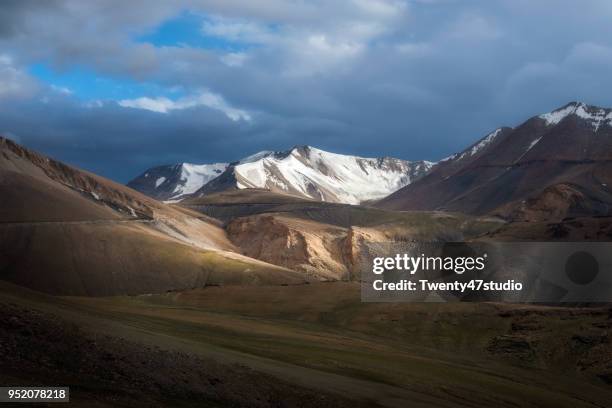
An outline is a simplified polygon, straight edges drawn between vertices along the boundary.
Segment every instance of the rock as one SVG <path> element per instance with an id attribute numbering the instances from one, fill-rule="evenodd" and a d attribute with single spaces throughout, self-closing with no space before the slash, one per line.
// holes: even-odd
<path id="1" fill-rule="evenodd" d="M 530 342 L 522 337 L 510 335 L 503 335 L 492 338 L 486 350 L 493 354 L 504 355 L 508 357 L 517 358 L 523 360 L 533 360 L 535 357 L 535 352 Z"/>

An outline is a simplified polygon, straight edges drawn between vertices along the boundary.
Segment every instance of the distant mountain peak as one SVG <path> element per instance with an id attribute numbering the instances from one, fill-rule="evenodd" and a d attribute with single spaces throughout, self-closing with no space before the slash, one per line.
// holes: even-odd
<path id="1" fill-rule="evenodd" d="M 223 173 L 229 165 L 228 163 L 197 164 L 189 163 L 178 163 L 178 164 L 158 166 L 147 170 L 139 176 L 129 182 L 128 186 L 159 200 L 168 201 L 179 200 L 184 196 L 195 192 L 205 184 Z"/>
<path id="2" fill-rule="evenodd" d="M 612 110 L 588 105 L 582 102 L 572 102 L 547 114 L 535 116 L 514 128 L 501 128 L 490 133 L 460 153 L 451 156 L 434 168 L 427 176 L 405 187 L 379 202 L 380 207 L 389 209 L 412 210 L 438 210 L 455 211 L 481 215 L 486 214 L 500 215 L 509 219 L 536 220 L 554 216 L 558 219 L 579 214 L 612 215 L 612 192 L 609 188 L 612 182 L 609 164 L 612 157 Z M 556 196 L 568 197 L 565 201 Z M 572 185 L 571 190 L 562 186 Z"/>
<path id="3" fill-rule="evenodd" d="M 239 189 L 252 188 L 268 189 L 272 191 L 288 193 L 316 200 L 355 204 L 365 201 L 381 198 L 419 178 L 428 172 L 434 163 L 420 161 L 413 162 L 392 158 L 365 158 L 328 152 L 308 145 L 298 145 L 287 151 L 268 154 L 260 154 L 258 160 L 243 160 L 231 170 L 233 176 L 225 179 L 226 184 L 215 186 L 215 188 L 227 188 L 229 184 Z"/>
<path id="4" fill-rule="evenodd" d="M 587 104 L 583 102 L 573 101 L 564 106 L 550 112 L 542 114 L 538 116 L 540 119 L 544 120 L 547 126 L 553 126 L 558 124 L 567 117 L 574 115 L 587 122 L 592 125 L 594 131 L 598 131 L 601 126 L 612 126 L 612 109 L 599 107 Z"/>

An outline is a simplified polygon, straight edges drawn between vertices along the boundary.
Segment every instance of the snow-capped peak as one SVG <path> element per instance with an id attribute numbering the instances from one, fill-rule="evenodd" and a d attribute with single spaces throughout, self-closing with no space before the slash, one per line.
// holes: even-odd
<path id="1" fill-rule="evenodd" d="M 406 185 L 428 172 L 434 163 L 422 161 L 414 162 L 391 158 L 367 158 L 331 153 L 309 146 L 297 146 L 287 151 L 281 152 L 262 152 L 242 160 L 233 168 L 237 187 L 241 189 L 250 188 L 260 188 L 290 193 L 318 200 L 354 204 L 383 197 Z"/>
<path id="2" fill-rule="evenodd" d="M 180 163 L 181 164 L 159 166 L 146 170 L 143 174 L 129 182 L 128 186 L 159 200 L 178 200 L 183 196 L 194 192 L 210 181 L 217 177 L 225 171 L 229 164 L 225 163 L 202 164 Z"/>
<path id="3" fill-rule="evenodd" d="M 547 126 L 556 125 L 568 116 L 575 115 L 588 122 L 593 126 L 594 131 L 596 131 L 603 125 L 612 126 L 612 110 L 591 106 L 581 102 L 572 102 L 572 103 L 551 112 L 539 115 L 539 117 L 545 121 Z"/>

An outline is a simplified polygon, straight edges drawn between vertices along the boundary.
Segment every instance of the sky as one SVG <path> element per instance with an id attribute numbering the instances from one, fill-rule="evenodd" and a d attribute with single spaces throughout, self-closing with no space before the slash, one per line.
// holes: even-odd
<path id="1" fill-rule="evenodd" d="M 334 152 L 368 157 L 389 156 L 412 160 L 438 160 L 466 147 L 499 126 L 515 126 L 530 117 L 575 101 L 606 107 L 612 106 L 612 1 L 606 0 L 275 0 L 241 1 L 233 0 L 139 1 L 5 0 L 0 3 L 0 134 L 55 158 L 124 183 L 152 166 L 182 162 L 205 163 L 234 161 L 261 150 L 283 150 L 303 143 Z"/>

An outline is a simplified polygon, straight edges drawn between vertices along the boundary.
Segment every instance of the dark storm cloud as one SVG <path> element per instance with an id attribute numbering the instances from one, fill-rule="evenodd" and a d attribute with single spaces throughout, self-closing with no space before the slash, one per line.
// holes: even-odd
<path id="1" fill-rule="evenodd" d="M 217 162 L 237 160 L 266 146 L 281 150 L 295 145 L 313 142 L 313 135 L 322 132 L 326 134 L 317 144 L 322 145 L 328 137 L 336 137 L 340 141 L 347 132 L 344 126 L 318 118 L 306 118 L 290 119 L 260 115 L 255 122 L 233 121 L 221 112 L 203 107 L 174 111 L 164 116 L 147 110 L 122 108 L 112 102 L 98 106 L 83 106 L 74 102 L 71 98 L 58 96 L 40 103 L 24 101 L 6 107 L 0 113 L 1 133 L 34 149 L 71 164 L 117 180 L 127 181 L 148 167 L 185 161 L 190 162 Z"/>
<path id="2" fill-rule="evenodd" d="M 72 101 L 53 101 L 46 104 L 21 103 L 0 112 L 0 121 L 4 129 L 8 129 L 30 147 L 72 164 L 118 180 L 127 180 L 139 173 L 147 167 L 160 164 L 168 164 L 180 161 L 200 161 L 202 157 L 220 161 L 227 159 L 228 145 L 243 143 L 241 139 L 245 130 L 230 122 L 224 115 L 205 109 L 186 110 L 167 116 L 144 110 L 122 108 L 116 105 L 89 107 L 76 106 Z"/>
<path id="3" fill-rule="evenodd" d="M 17 35 L 23 25 L 23 21 L 26 16 L 31 13 L 44 12 L 57 7 L 58 3 L 53 0 L 44 1 L 30 0 L 4 0 L 1 5 L 0 20 L 0 37 L 11 37 Z"/>
<path id="4" fill-rule="evenodd" d="M 262 149 L 282 149 L 297 144 L 309 144 L 339 152 L 371 156 L 390 155 L 404 158 L 437 160 L 469 144 L 498 126 L 514 125 L 528 117 L 575 100 L 611 107 L 612 65 L 612 1 L 434 1 L 353 0 L 297 2 L 272 0 L 254 3 L 230 0 L 208 1 L 87 2 L 60 0 L 53 2 L 5 1 L 0 12 L 0 129 L 20 137 L 23 143 L 85 168 L 125 181 L 150 165 L 184 161 L 230 161 Z M 146 94 L 109 101 L 84 100 L 79 94 L 70 95 L 28 75 L 27 67 L 42 62 L 61 72 L 79 66 L 118 81 L 146 81 L 164 88 L 181 90 L 176 98 Z M 206 49 L 180 44 L 162 46 L 135 40 L 187 11 L 203 20 L 198 34 L 231 45 L 227 48 Z"/>

